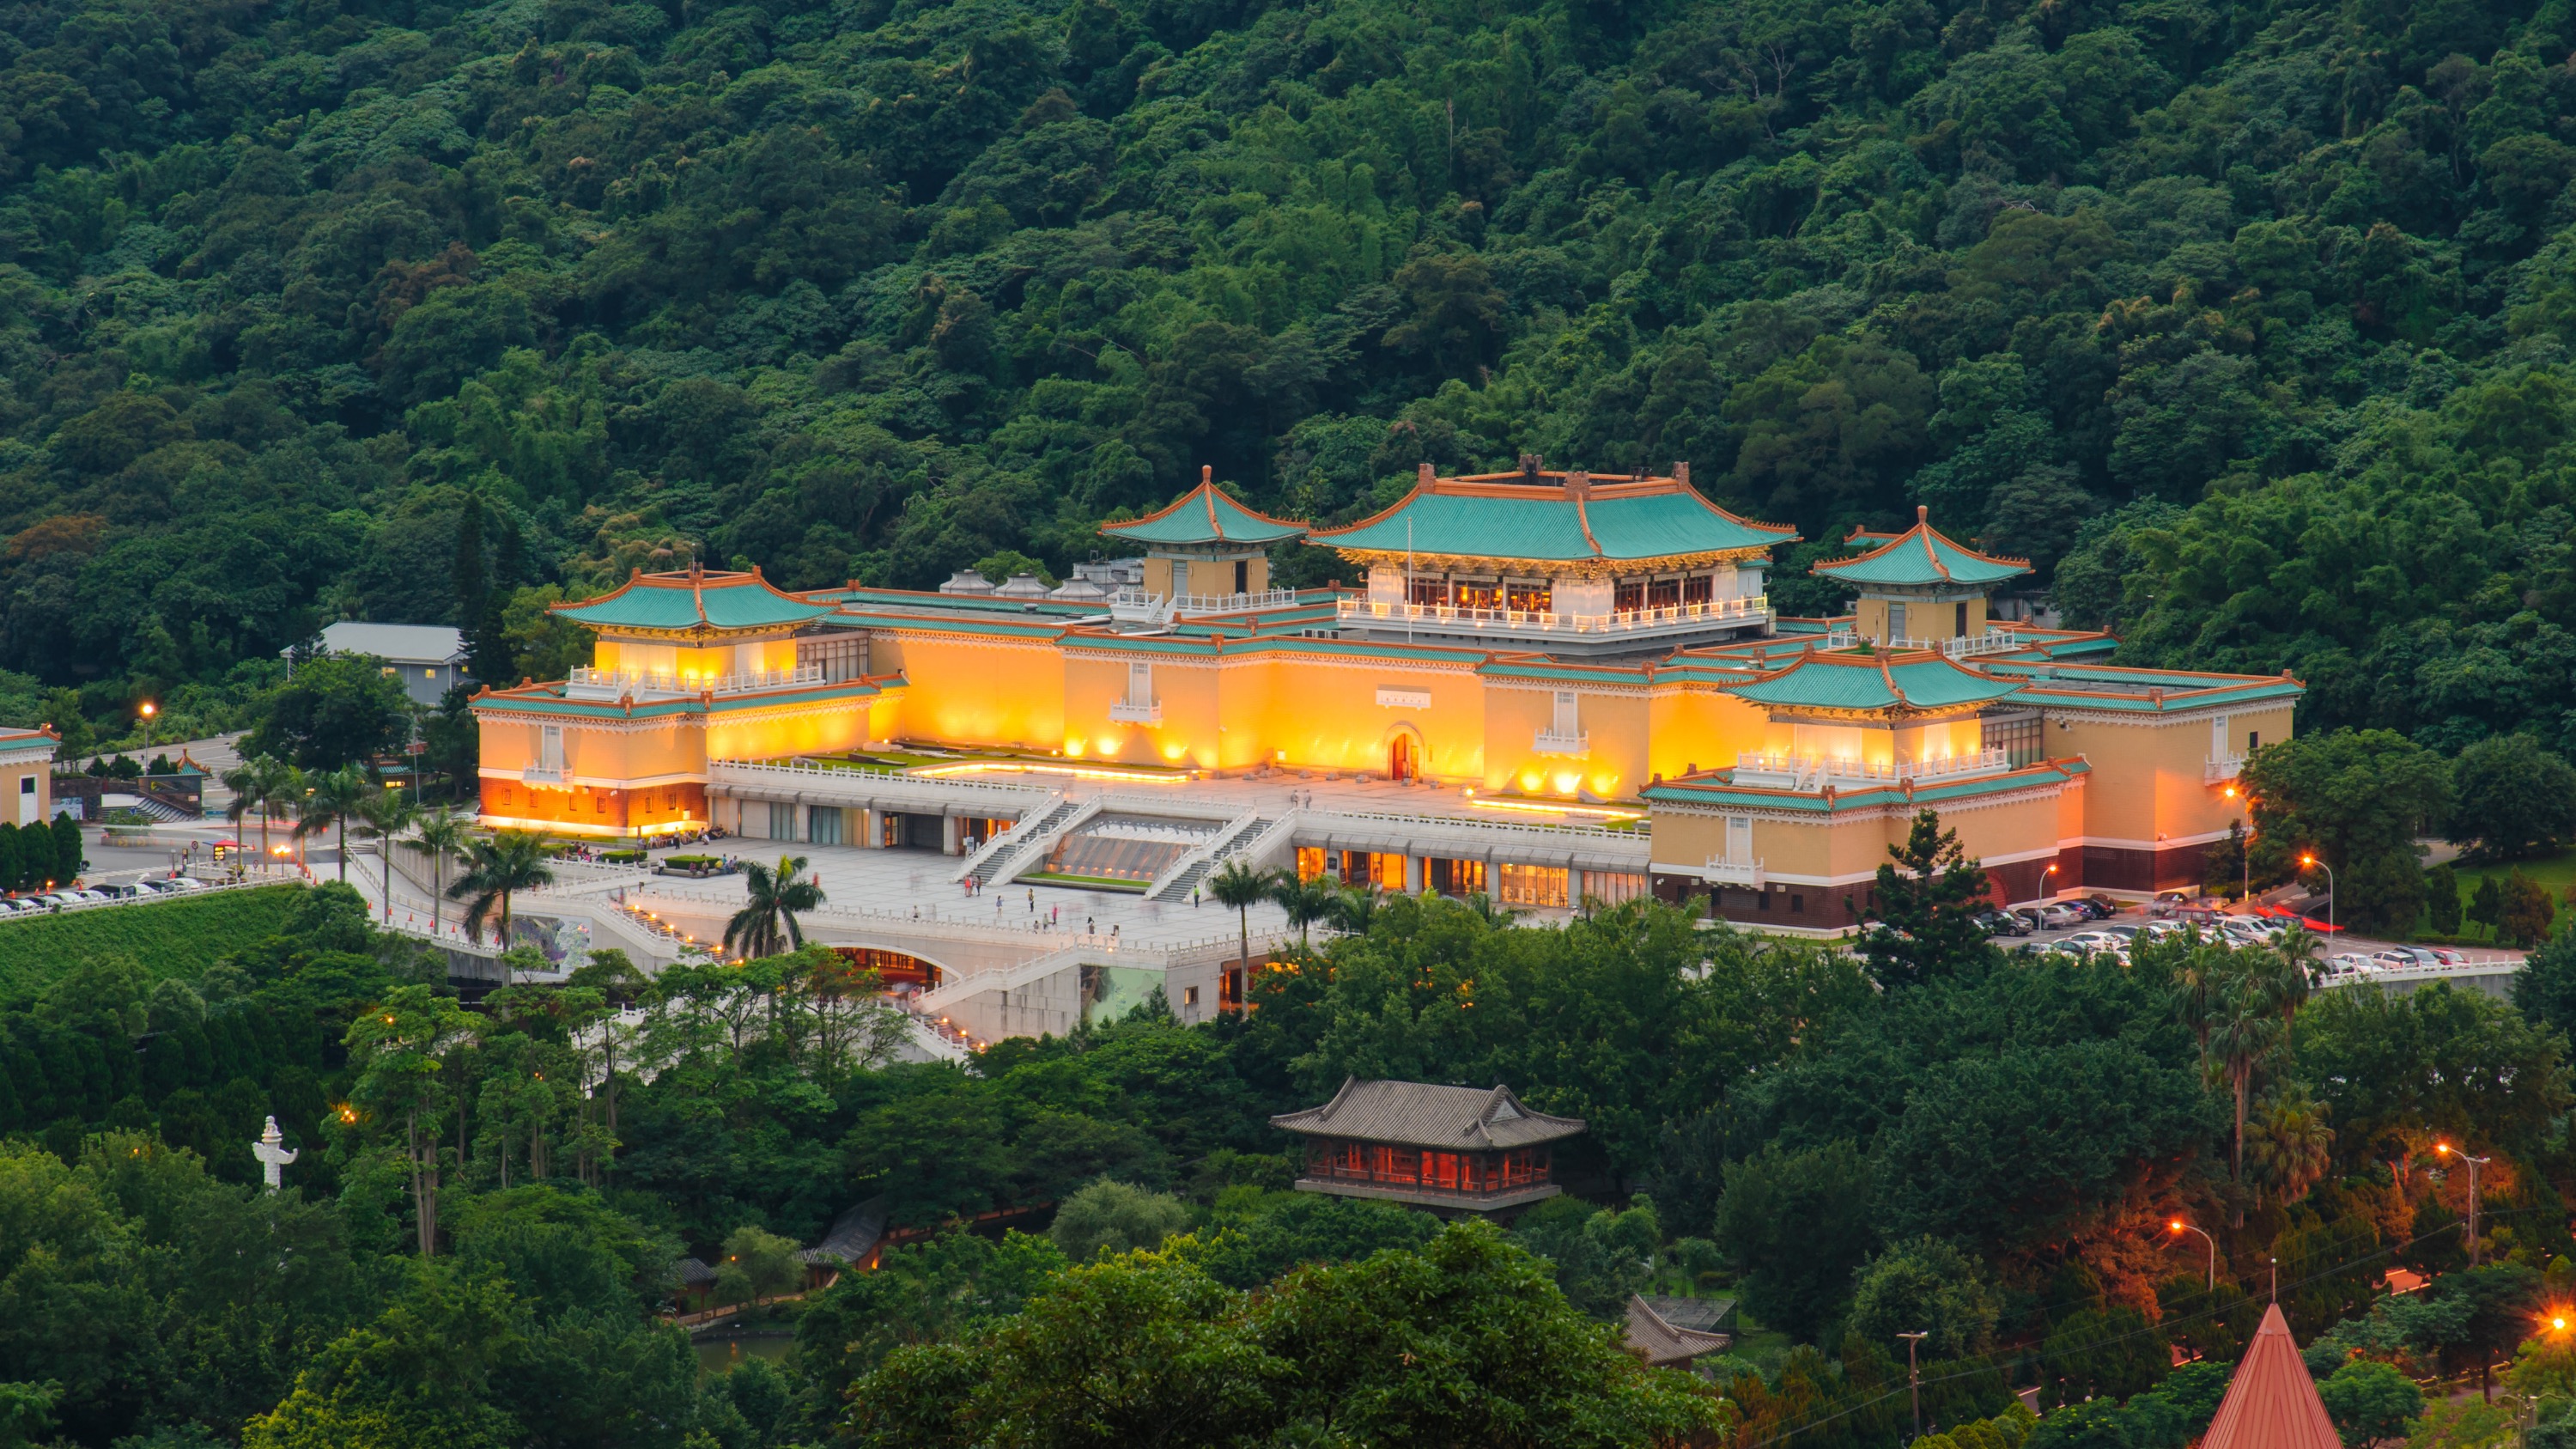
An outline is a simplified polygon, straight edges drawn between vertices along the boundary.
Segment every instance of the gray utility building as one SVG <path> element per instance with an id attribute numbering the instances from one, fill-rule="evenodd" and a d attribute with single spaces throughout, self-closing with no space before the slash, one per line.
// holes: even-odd
<path id="1" fill-rule="evenodd" d="M 320 633 L 325 653 L 370 656 L 383 660 L 385 672 L 400 676 L 408 697 L 421 704 L 435 704 L 453 685 L 468 678 L 463 667 L 466 654 L 461 631 L 443 626 L 341 621 L 327 625 Z"/>

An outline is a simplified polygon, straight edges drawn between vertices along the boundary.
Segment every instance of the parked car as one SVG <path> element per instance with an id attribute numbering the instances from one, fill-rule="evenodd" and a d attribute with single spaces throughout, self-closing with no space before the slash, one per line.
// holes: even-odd
<path id="1" fill-rule="evenodd" d="M 2124 908 L 2122 903 L 2105 895 L 2095 893 L 2082 898 L 2096 907 L 2104 919 L 2117 914 Z"/>
<path id="2" fill-rule="evenodd" d="M 1975 917 L 1976 922 L 1990 936 L 2028 936 L 2033 928 L 2019 916 L 2001 910 L 1988 910 Z"/>
<path id="3" fill-rule="evenodd" d="M 2042 920 L 2048 929 L 2063 929 L 2081 924 L 2090 917 L 2070 906 L 2062 904 L 2049 904 L 2038 908 Z"/>
<path id="4" fill-rule="evenodd" d="M 2126 957 L 2131 943 L 2127 939 L 2101 931 L 2085 931 L 2062 939 L 2056 944 L 2062 949 L 2090 954 L 2103 953 Z"/>
<path id="5" fill-rule="evenodd" d="M 2031 930 L 2040 930 L 2050 928 L 2044 919 L 2040 907 L 2026 907 L 2013 908 L 2008 913 L 2021 921 Z"/>

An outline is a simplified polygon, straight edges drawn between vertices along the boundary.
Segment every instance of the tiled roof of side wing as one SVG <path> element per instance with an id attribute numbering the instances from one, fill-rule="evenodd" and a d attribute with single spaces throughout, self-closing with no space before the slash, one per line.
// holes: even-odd
<path id="1" fill-rule="evenodd" d="M 1817 562 L 1812 571 L 1849 582 L 1898 585 L 1993 584 L 2032 572 L 2028 561 L 1985 555 L 1957 544 L 1928 525 L 1928 511 L 1919 508 L 1915 527 L 1892 538 L 1855 529 L 1846 542 L 1886 541 L 1870 551 L 1850 559 Z"/>
<path id="2" fill-rule="evenodd" d="M 712 706 L 701 696 L 679 696 L 637 701 L 630 706 L 615 700 L 567 699 L 560 684 L 490 692 L 475 697 L 470 704 L 479 711 L 531 712 L 582 718 L 650 719 L 742 710 L 865 698 L 905 686 L 901 675 L 823 682 L 714 696 Z"/>
<path id="3" fill-rule="evenodd" d="M 2122 668 L 2001 659 L 1988 661 L 1985 668 L 1998 675 L 2026 681 L 2019 698 L 2056 707 L 2134 712 L 2155 712 L 2298 698 L 2306 687 L 2295 678 Z"/>
<path id="4" fill-rule="evenodd" d="M 1897 783 L 1877 783 L 1838 790 L 1830 800 L 1821 793 L 1735 785 L 1728 770 L 1652 786 L 1640 791 L 1640 797 L 1654 803 L 1784 811 L 1821 815 L 1846 811 L 1977 798 L 2037 786 L 2060 784 L 2091 772 L 2088 764 L 2078 757 L 2044 762 L 1996 774 L 1931 783 L 1918 782 L 1910 795 Z"/>
<path id="5" fill-rule="evenodd" d="M 1993 679 L 1935 654 L 1891 655 L 1836 654 L 1806 656 L 1776 673 L 1731 688 L 1731 692 L 1760 704 L 1831 709 L 1950 708 L 2000 698 L 2020 690 L 2021 682 Z"/>
<path id="6" fill-rule="evenodd" d="M 1100 531 L 1142 543 L 1181 546 L 1219 544 L 1266 544 L 1305 533 L 1309 526 L 1303 521 L 1273 518 L 1248 508 L 1216 488 L 1208 471 L 1204 469 L 1200 484 L 1163 509 L 1134 520 L 1101 525 Z"/>
<path id="7" fill-rule="evenodd" d="M 1629 561 L 1767 547 L 1796 539 L 1793 528 L 1749 522 L 1720 510 L 1675 480 L 1601 480 L 1577 493 L 1557 474 L 1538 484 L 1511 481 L 1521 474 L 1494 478 L 1440 479 L 1421 485 L 1392 507 L 1346 528 L 1316 532 L 1311 541 L 1341 549 L 1556 562 Z"/>
<path id="8" fill-rule="evenodd" d="M 581 603 L 552 605 L 553 612 L 585 625 L 663 630 L 763 628 L 802 623 L 834 612 L 832 605 L 813 603 L 773 588 L 755 573 L 707 573 L 695 571 L 635 576 L 615 591 Z"/>
<path id="9" fill-rule="evenodd" d="M 862 617 L 883 613 L 913 616 L 1069 621 L 1105 616 L 1108 606 L 1048 600 L 997 599 L 990 595 L 964 595 L 885 589 L 837 589 L 814 592 L 810 597 L 836 606 L 842 613 Z"/>

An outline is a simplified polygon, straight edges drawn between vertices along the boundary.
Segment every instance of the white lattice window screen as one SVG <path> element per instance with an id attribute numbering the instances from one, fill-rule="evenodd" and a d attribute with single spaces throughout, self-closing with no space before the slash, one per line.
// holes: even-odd
<path id="1" fill-rule="evenodd" d="M 1555 691 L 1554 695 L 1552 733 L 1562 737 L 1570 737 L 1578 733 L 1579 706 L 1577 693 L 1573 691 Z"/>
<path id="2" fill-rule="evenodd" d="M 1150 664 L 1138 662 L 1128 665 L 1128 689 L 1126 703 L 1140 708 L 1152 706 L 1153 701 L 1153 690 Z"/>
<path id="3" fill-rule="evenodd" d="M 2211 759 L 2225 759 L 2230 753 L 2230 716 L 2222 715 L 2212 719 Z"/>
<path id="4" fill-rule="evenodd" d="M 540 763 L 542 769 L 557 771 L 564 769 L 564 752 L 565 746 L 563 730 L 560 726 L 547 725 L 541 726 Z"/>
<path id="5" fill-rule="evenodd" d="M 1902 604 L 1890 604 L 1888 612 L 1888 631 L 1891 640 L 1909 637 L 1907 630 L 1907 607 Z"/>
<path id="6" fill-rule="evenodd" d="M 1752 819 L 1747 816 L 1732 816 L 1727 819 L 1726 839 L 1728 860 L 1749 861 L 1752 857 Z"/>

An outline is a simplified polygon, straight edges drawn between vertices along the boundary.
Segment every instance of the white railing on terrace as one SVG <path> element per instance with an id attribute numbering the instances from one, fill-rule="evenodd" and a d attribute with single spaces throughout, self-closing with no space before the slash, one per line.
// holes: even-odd
<path id="1" fill-rule="evenodd" d="M 1736 784 L 1761 784 L 1805 790 L 1820 789 L 1825 783 L 1845 781 L 1885 782 L 1970 776 L 1998 772 L 2010 768 L 2006 750 L 1989 749 L 1978 752 L 1931 760 L 1898 760 L 1886 763 L 1843 759 L 1819 759 L 1752 753 L 1738 754 Z M 1759 780 L 1747 776 L 1775 777 Z"/>
<path id="2" fill-rule="evenodd" d="M 1338 600 L 1338 619 L 1348 621 L 1384 621 L 1485 631 L 1524 632 L 1543 634 L 1604 634 L 1648 632 L 1704 623 L 1759 622 L 1770 617 L 1766 594 L 1736 599 L 1619 611 L 1604 615 L 1580 615 L 1549 612 L 1384 602 L 1350 598 Z"/>
<path id="3" fill-rule="evenodd" d="M 1942 642 L 1941 647 L 1944 654 L 1952 658 L 1965 658 L 2012 651 L 2023 647 L 2020 640 L 2009 631 L 1991 631 L 1981 635 L 1955 637 Z"/>
<path id="4" fill-rule="evenodd" d="M 753 691 L 824 682 L 824 669 L 817 663 L 784 670 L 699 676 L 575 667 L 568 676 L 568 689 L 586 694 L 614 697 L 622 693 L 697 694 L 710 691 L 721 694 Z"/>
<path id="5" fill-rule="evenodd" d="M 1121 700 L 1111 704 L 1107 715 L 1112 721 L 1138 723 L 1153 725 L 1160 723 L 1163 714 L 1158 700 L 1141 703 L 1125 700 Z"/>
<path id="6" fill-rule="evenodd" d="M 1550 729 L 1538 731 L 1534 737 L 1534 751 L 1541 754 L 1580 755 L 1588 752 L 1588 732 L 1562 733 Z"/>
<path id="7" fill-rule="evenodd" d="M 1712 884 L 1733 885 L 1753 889 L 1761 889 L 1765 883 L 1764 863 L 1760 857 L 1748 859 L 1714 855 L 1707 859 L 1703 872 L 1704 879 Z"/>
<path id="8" fill-rule="evenodd" d="M 2204 783 L 2215 784 L 2239 778 L 2247 758 L 2240 755 L 2223 755 L 2205 759 Z"/>
<path id="9" fill-rule="evenodd" d="M 924 793 L 977 792 L 995 800 L 1007 799 L 1022 805 L 1056 793 L 1047 787 L 940 776 L 922 776 L 887 767 L 830 765 L 801 761 L 756 761 L 710 760 L 710 779 L 739 784 L 791 779 L 804 782 L 848 781 L 855 786 L 874 788 L 890 785 L 917 788 Z"/>
<path id="10" fill-rule="evenodd" d="M 568 768 L 561 766 L 550 767 L 539 765 L 531 765 L 523 768 L 520 774 L 523 783 L 540 784 L 564 784 L 569 776 Z"/>
<path id="11" fill-rule="evenodd" d="M 1118 619 L 1159 621 L 1182 615 L 1211 615 L 1292 606 L 1299 601 L 1294 589 L 1272 589 L 1263 591 L 1215 595 L 1187 594 L 1168 596 L 1127 587 L 1111 595 L 1112 615 Z"/>
<path id="12" fill-rule="evenodd" d="M 1439 816 L 1382 812 L 1313 809 L 1297 812 L 1298 833 L 1313 834 L 1342 821 L 1400 825 L 1421 829 L 1458 829 L 1497 836 L 1540 835 L 1561 838 L 1643 843 L 1651 838 L 1648 818 L 1640 817 L 1632 828 L 1531 821 L 1522 822 L 1443 815 Z"/>

